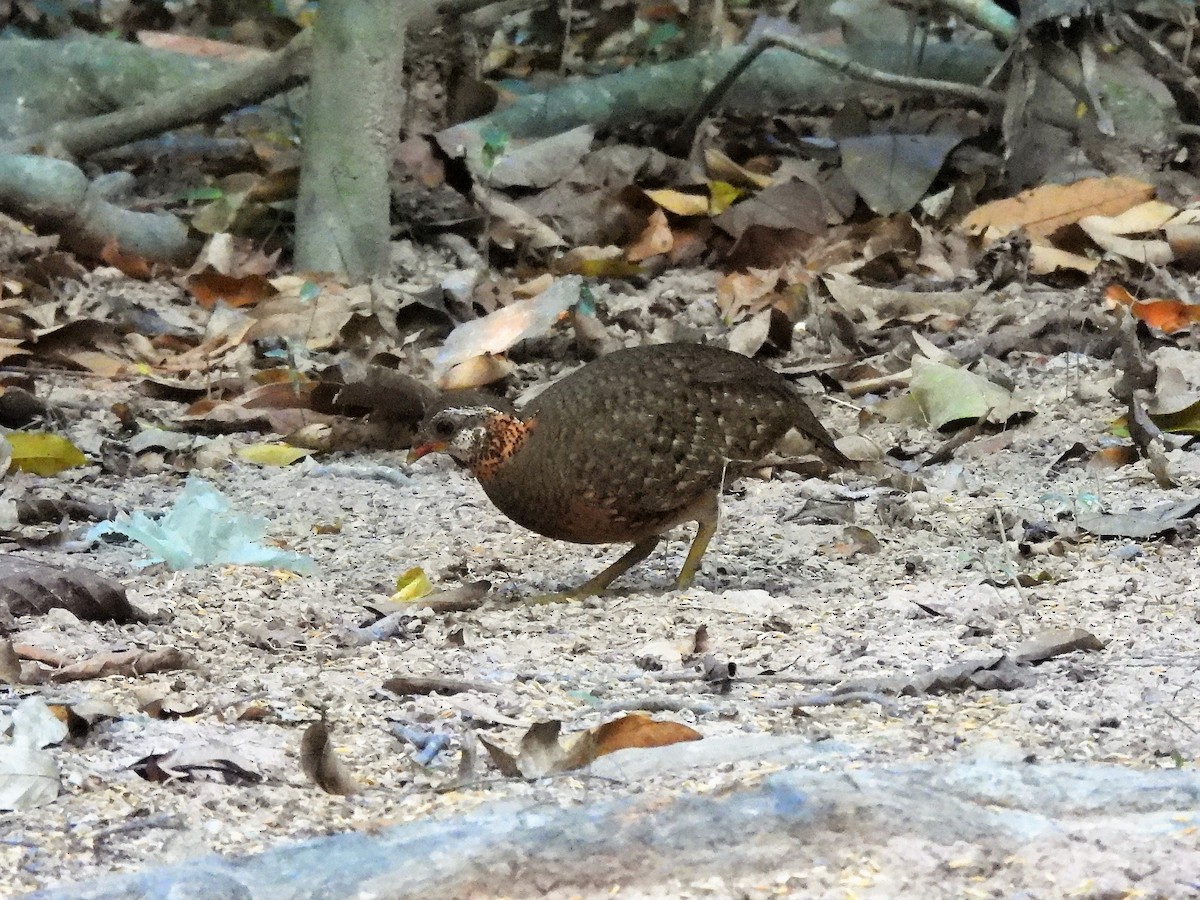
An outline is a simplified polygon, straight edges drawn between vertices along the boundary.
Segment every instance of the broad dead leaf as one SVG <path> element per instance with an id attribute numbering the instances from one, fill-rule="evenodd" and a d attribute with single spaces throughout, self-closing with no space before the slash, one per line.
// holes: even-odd
<path id="1" fill-rule="evenodd" d="M 681 723 L 666 721 L 657 721 L 643 715 L 631 714 L 604 724 L 593 730 L 595 741 L 595 756 L 599 757 L 623 749 L 660 747 L 682 742 L 700 740 L 704 735 Z"/>
<path id="2" fill-rule="evenodd" d="M 12 449 L 11 460 L 13 466 L 23 471 L 46 477 L 52 476 L 67 469 L 86 465 L 88 461 L 82 452 L 66 438 L 59 435 L 41 432 L 12 432 L 5 436 Z"/>
<path id="3" fill-rule="evenodd" d="M 1033 238 L 1045 239 L 1059 228 L 1091 215 L 1115 216 L 1154 197 L 1155 189 L 1149 184 L 1123 175 L 1110 178 L 1089 178 L 1067 185 L 1046 185 L 1030 189 L 1010 198 L 991 202 L 977 208 L 963 219 L 962 226 L 969 233 L 982 235 L 989 242 L 1022 228 Z"/>
<path id="4" fill-rule="evenodd" d="M 202 308 L 210 309 L 219 301 L 230 307 L 240 307 L 253 305 L 266 298 L 275 295 L 278 291 L 267 278 L 260 274 L 248 274 L 240 276 L 231 276 L 213 270 L 209 270 L 192 276 L 186 282 L 188 291 L 195 297 Z"/>
<path id="5" fill-rule="evenodd" d="M 1126 307 L 1134 317 L 1167 334 L 1171 334 L 1188 331 L 1194 323 L 1200 322 L 1200 304 L 1190 304 L 1179 300 L 1156 298 L 1145 300 L 1137 300 L 1122 286 L 1114 284 L 1105 288 L 1105 298 L 1110 308 Z"/>
<path id="6" fill-rule="evenodd" d="M 5 554 L 0 556 L 0 600 L 15 615 L 43 615 L 55 608 L 66 609 L 79 619 L 91 621 L 112 621 L 118 623 L 130 623 L 138 620 L 122 585 L 84 567 L 61 567 Z"/>
<path id="7" fill-rule="evenodd" d="M 555 720 L 534 724 L 522 737 L 518 752 L 513 753 L 481 735 L 479 739 L 498 768 L 507 777 L 517 777 L 531 780 L 580 768 L 595 760 L 594 738 L 589 731 L 577 736 L 565 748 L 560 742 L 561 723 Z"/>

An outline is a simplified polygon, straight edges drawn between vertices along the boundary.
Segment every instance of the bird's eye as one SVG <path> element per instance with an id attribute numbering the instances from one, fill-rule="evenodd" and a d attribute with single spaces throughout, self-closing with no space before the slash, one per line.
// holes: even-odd
<path id="1" fill-rule="evenodd" d="M 450 438 L 455 432 L 455 426 L 453 422 L 447 419 L 440 419 L 433 423 L 434 430 L 437 436 L 444 438 Z"/>

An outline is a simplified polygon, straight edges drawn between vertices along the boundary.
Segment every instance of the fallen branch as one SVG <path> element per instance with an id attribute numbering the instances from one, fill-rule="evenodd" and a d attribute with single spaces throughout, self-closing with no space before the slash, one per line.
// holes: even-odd
<path id="1" fill-rule="evenodd" d="M 73 156 L 82 157 L 136 140 L 207 119 L 220 113 L 262 100 L 298 84 L 307 77 L 312 38 L 306 29 L 295 36 L 286 46 L 260 61 L 246 64 L 213 76 L 200 83 L 167 93 L 150 102 L 86 119 L 62 122 L 44 131 L 16 139 L 0 146 L 0 151 L 12 153 L 38 148 L 60 149 Z"/>
<path id="2" fill-rule="evenodd" d="M 91 182 L 83 172 L 70 162 L 43 156 L 17 155 L 0 155 L 0 210 L 41 229 L 60 233 L 65 246 L 96 258 L 106 246 L 115 245 L 121 252 L 134 254 L 148 261 L 180 263 L 188 260 L 195 250 L 189 237 L 187 226 L 171 214 L 130 211 L 108 200 L 120 183 L 111 179 Z"/>
<path id="3" fill-rule="evenodd" d="M 516 139 L 550 136 L 587 123 L 605 129 L 632 127 L 648 122 L 682 122 L 709 94 L 708 86 L 721 80 L 747 51 L 739 47 L 672 62 L 635 68 L 586 80 L 574 80 L 543 93 L 523 96 L 505 108 L 442 131 L 436 136 L 443 149 L 452 155 L 478 160 L 485 130 L 496 129 Z M 800 58 L 779 46 L 761 50 L 756 64 L 735 81 L 724 100 L 725 111 L 751 110 L 756 115 L 786 106 L 839 103 L 861 94 L 861 85 L 846 75 L 812 59 Z M 982 89 L 968 87 L 982 80 L 1001 55 L 993 46 L 978 43 L 961 45 L 945 44 L 929 48 L 916 63 L 918 82 L 924 73 L 938 75 L 937 84 L 958 84 L 974 94 Z M 898 43 L 876 43 L 847 49 L 845 58 L 858 65 L 864 60 L 905 58 L 906 48 Z M 990 91 L 977 95 L 992 100 Z"/>

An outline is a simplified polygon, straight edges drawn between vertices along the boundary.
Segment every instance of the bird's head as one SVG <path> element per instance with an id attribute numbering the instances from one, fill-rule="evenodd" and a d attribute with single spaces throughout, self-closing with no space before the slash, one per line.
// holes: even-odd
<path id="1" fill-rule="evenodd" d="M 512 455 L 519 447 L 532 424 L 488 406 L 444 407 L 423 423 L 407 456 L 407 461 L 411 463 L 433 452 L 444 452 L 479 476 L 489 474 L 492 468 Z"/>

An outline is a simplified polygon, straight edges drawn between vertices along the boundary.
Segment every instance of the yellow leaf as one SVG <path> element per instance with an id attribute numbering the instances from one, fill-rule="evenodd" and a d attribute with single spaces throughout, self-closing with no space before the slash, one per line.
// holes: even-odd
<path id="1" fill-rule="evenodd" d="M 710 148 L 705 150 L 704 156 L 707 173 L 711 178 L 751 188 L 763 189 L 773 184 L 772 176 L 760 172 L 756 172 L 738 164 L 718 150 Z"/>
<path id="2" fill-rule="evenodd" d="M 645 191 L 647 197 L 667 211 L 682 216 L 696 216 L 707 215 L 709 210 L 709 201 L 707 196 L 696 194 L 689 194 L 671 189 L 661 189 Z"/>
<path id="3" fill-rule="evenodd" d="M 414 601 L 432 592 L 433 588 L 424 570 L 420 567 L 413 567 L 408 570 L 397 579 L 397 589 L 391 599 L 396 602 L 409 602 Z"/>
<path id="4" fill-rule="evenodd" d="M 744 193 L 740 188 L 723 181 L 713 181 L 709 183 L 710 199 L 710 214 L 715 216 L 725 211 Z"/>
<path id="5" fill-rule="evenodd" d="M 280 442 L 271 442 L 251 445 L 237 449 L 236 453 L 239 457 L 249 462 L 263 466 L 275 466 L 280 467 L 289 465 L 309 454 L 311 451 Z"/>
<path id="6" fill-rule="evenodd" d="M 36 432 L 12 432 L 6 436 L 12 448 L 12 464 L 21 470 L 42 476 L 51 476 L 69 468 L 86 465 L 88 460 L 77 447 L 64 437 L 55 434 Z"/>

